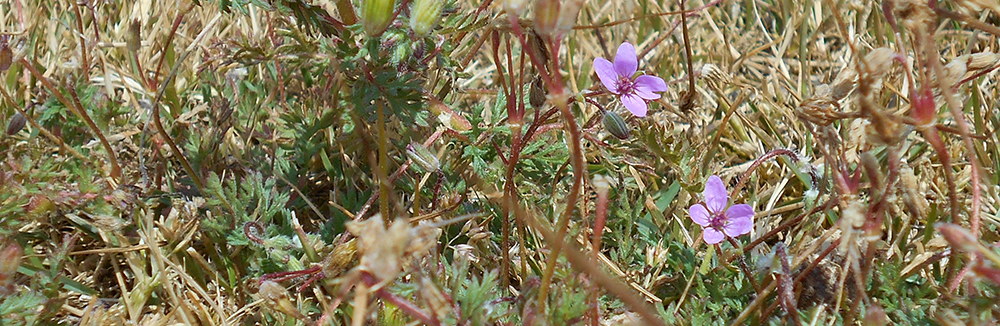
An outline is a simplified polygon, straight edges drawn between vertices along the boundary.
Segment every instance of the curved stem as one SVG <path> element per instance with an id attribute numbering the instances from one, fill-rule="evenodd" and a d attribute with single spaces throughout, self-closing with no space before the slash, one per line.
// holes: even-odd
<path id="1" fill-rule="evenodd" d="M 576 207 L 585 170 L 582 149 L 582 133 L 577 122 L 568 105 L 568 96 L 563 88 L 558 74 L 554 74 L 556 84 L 550 87 L 550 91 L 553 101 L 565 120 L 564 126 L 569 134 L 572 167 L 574 176 L 573 183 L 567 197 L 565 209 L 559 219 L 556 227 L 552 252 L 546 263 L 546 267 L 541 283 L 538 297 L 541 305 L 541 311 L 545 311 L 544 306 L 547 299 L 548 289 L 551 282 L 554 269 L 564 242 L 564 238 L 568 230 L 569 219 Z M 551 40 L 550 45 L 554 53 L 558 53 L 559 43 Z M 554 67 L 558 67 L 558 56 L 553 56 L 552 63 Z"/>
<path id="2" fill-rule="evenodd" d="M 75 101 L 71 101 L 61 94 L 52 82 L 38 71 L 33 62 L 29 62 L 26 57 L 21 59 L 22 65 L 26 67 L 33 76 L 40 81 L 45 88 L 51 93 L 65 106 L 69 108 L 83 120 L 94 135 L 98 138 L 105 149 L 108 155 L 111 168 L 111 177 L 116 180 L 121 177 L 121 170 L 115 152 L 101 130 L 90 117 L 82 106 L 73 87 L 66 87 Z"/>

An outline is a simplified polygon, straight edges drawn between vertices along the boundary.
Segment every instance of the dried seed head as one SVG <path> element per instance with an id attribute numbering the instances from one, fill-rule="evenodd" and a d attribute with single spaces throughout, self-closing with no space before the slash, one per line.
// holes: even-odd
<path id="1" fill-rule="evenodd" d="M 899 0 L 894 3 L 893 10 L 895 16 L 902 24 L 905 29 L 912 30 L 925 30 L 933 26 L 935 19 L 935 15 L 932 9 L 927 5 L 927 1 L 917 0 Z"/>
<path id="2" fill-rule="evenodd" d="M 426 36 L 435 26 L 440 18 L 444 1 L 438 0 L 415 0 L 411 9 L 410 24 L 411 28 L 417 36 L 422 37 Z"/>
<path id="3" fill-rule="evenodd" d="M 954 59 L 945 66 L 946 79 L 942 84 L 956 86 L 964 80 L 978 73 L 994 69 L 1000 64 L 1000 55 L 990 52 L 982 52 L 969 55 L 963 55 Z"/>
<path id="4" fill-rule="evenodd" d="M 700 72 L 701 76 L 706 80 L 710 88 L 719 91 L 724 87 L 732 83 L 732 77 L 720 68 L 712 64 L 706 64 L 701 67 Z"/>
<path id="5" fill-rule="evenodd" d="M 626 123 L 622 117 L 615 113 L 611 111 L 605 111 L 604 115 L 603 120 L 604 125 L 607 131 L 616 137 L 622 140 L 628 139 L 630 136 L 630 126 Z"/>
<path id="6" fill-rule="evenodd" d="M 680 101 L 679 108 L 681 112 L 687 112 L 693 109 L 697 106 L 700 99 L 697 91 L 689 90 L 682 90 L 679 95 L 680 95 Z"/>
<path id="7" fill-rule="evenodd" d="M 866 65 L 867 72 L 866 81 L 871 83 L 875 83 L 879 82 L 892 66 L 893 62 L 893 57 L 896 55 L 894 51 L 888 48 L 881 47 L 875 49 L 867 55 L 864 60 Z"/>
<path id="8" fill-rule="evenodd" d="M 819 126 L 827 126 L 838 120 L 854 116 L 853 114 L 847 113 L 840 111 L 840 105 L 832 96 L 830 86 L 824 84 L 816 87 L 812 95 L 798 106 L 796 112 L 796 116 L 813 124 Z"/>
<path id="9" fill-rule="evenodd" d="M 854 90 L 857 80 L 857 71 L 851 67 L 847 67 L 842 70 L 835 78 L 831 84 L 830 97 L 835 100 L 838 101 L 844 98 Z"/>
<path id="10" fill-rule="evenodd" d="M 423 223 L 413 228 L 406 219 L 399 218 L 386 230 L 380 214 L 363 221 L 352 221 L 345 224 L 348 231 L 358 237 L 357 248 L 361 255 L 359 267 L 369 272 L 380 280 L 392 280 L 401 272 L 404 265 L 412 258 L 418 258 L 424 255 L 437 244 L 437 240 L 441 232 L 440 228 L 432 227 L 427 224 Z"/>
<path id="11" fill-rule="evenodd" d="M 401 270 L 403 254 L 411 238 L 408 222 L 404 220 L 398 220 L 387 230 L 384 225 L 382 215 L 375 215 L 363 221 L 352 221 L 345 224 L 348 231 L 358 238 L 357 249 L 362 255 L 360 263 L 361 267 L 370 272 L 381 280 L 387 280 L 394 279 Z"/>
<path id="12" fill-rule="evenodd" d="M 479 261 L 479 258 L 475 254 L 475 247 L 465 244 L 454 245 L 454 251 L 453 256 L 455 261 L 466 260 L 475 263 Z"/>
<path id="13" fill-rule="evenodd" d="M 423 256 L 430 252 L 430 250 L 437 246 L 439 238 L 441 234 L 441 228 L 433 226 L 428 221 L 423 221 L 415 227 L 409 229 L 411 233 L 410 238 L 411 240 L 405 251 L 406 255 L 413 258 L 418 258 Z"/>
<path id="14" fill-rule="evenodd" d="M 882 118 L 883 119 L 877 120 L 881 123 L 873 123 L 866 121 L 865 128 L 865 135 L 868 142 L 872 144 L 881 145 L 893 145 L 903 140 L 906 134 L 909 130 L 894 120 Z"/>
<path id="15" fill-rule="evenodd" d="M 902 198 L 904 203 L 910 211 L 913 218 L 918 219 L 927 216 L 929 209 L 929 204 L 913 170 L 908 164 L 900 164 L 899 173 L 899 179 L 903 190 Z"/>
<path id="16" fill-rule="evenodd" d="M 977 16 L 987 9 L 991 10 L 1000 15 L 1000 2 L 993 0 L 954 0 L 955 5 L 962 10 L 964 14 L 968 15 Z"/>
<path id="17" fill-rule="evenodd" d="M 964 57 L 968 58 L 968 56 L 963 56 L 950 61 L 944 68 L 944 78 L 940 81 L 941 85 L 957 85 L 966 75 L 968 71 L 968 62 L 961 57 Z"/>
<path id="18" fill-rule="evenodd" d="M 25 127 L 26 123 L 26 118 L 20 112 L 16 112 L 11 118 L 6 129 L 6 135 L 13 135 L 21 131 Z"/>
<path id="19" fill-rule="evenodd" d="M 972 71 L 976 71 L 995 68 L 1000 62 L 1000 57 L 997 53 L 989 52 L 987 51 L 959 57 L 960 58 L 967 58 L 967 64 L 968 70 Z"/>

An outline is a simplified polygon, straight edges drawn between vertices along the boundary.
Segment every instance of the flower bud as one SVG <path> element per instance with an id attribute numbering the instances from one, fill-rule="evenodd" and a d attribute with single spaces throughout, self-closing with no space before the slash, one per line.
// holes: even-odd
<path id="1" fill-rule="evenodd" d="M 410 27 L 417 36 L 422 37 L 427 36 L 431 29 L 433 29 L 439 20 L 444 2 L 440 0 L 415 0 L 411 10 L 410 23 Z"/>
<path id="2" fill-rule="evenodd" d="M 547 91 L 543 82 L 540 78 L 536 76 L 530 86 L 529 93 L 529 102 L 533 108 L 537 109 L 541 109 L 545 103 L 547 95 Z"/>
<path id="3" fill-rule="evenodd" d="M 290 296 L 287 290 L 276 282 L 270 281 L 265 281 L 260 284 L 259 293 L 269 307 L 299 319 L 304 319 L 305 317 L 295 306 L 290 300 Z"/>
<path id="4" fill-rule="evenodd" d="M 630 136 L 630 128 L 627 124 L 622 117 L 615 113 L 610 111 L 606 111 L 603 120 L 604 125 L 607 131 L 616 137 L 622 140 L 628 139 Z"/>
<path id="5" fill-rule="evenodd" d="M 428 108 L 432 114 L 438 117 L 442 124 L 451 129 L 458 131 L 468 131 L 472 129 L 471 123 L 458 112 L 454 111 L 446 104 L 431 96 L 427 96 Z"/>
<path id="6" fill-rule="evenodd" d="M 976 237 L 967 229 L 961 226 L 949 223 L 938 223 L 935 227 L 939 233 L 943 236 L 946 241 L 954 247 L 964 252 L 971 253 L 979 252 L 979 243 Z"/>
<path id="7" fill-rule="evenodd" d="M 517 18 L 524 14 L 527 8 L 526 4 L 526 0 L 504 0 L 503 3 L 504 10 L 509 14 L 507 15 L 512 15 Z"/>
<path id="8" fill-rule="evenodd" d="M 137 52 L 141 47 L 141 27 L 139 19 L 134 19 L 130 24 L 128 34 L 126 37 L 126 48 L 131 52 Z"/>
<path id="9" fill-rule="evenodd" d="M 13 115 L 10 120 L 7 127 L 6 132 L 7 135 L 13 135 L 21 131 L 25 127 L 26 123 L 26 118 L 19 112 Z"/>
<path id="10" fill-rule="evenodd" d="M 13 53 L 8 43 L 9 36 L 2 36 L 2 39 L 0 39 L 0 72 L 5 71 L 10 68 L 12 63 Z"/>
<path id="11" fill-rule="evenodd" d="M 937 110 L 932 90 L 928 87 L 922 87 L 922 89 L 916 92 L 911 94 L 911 114 L 918 125 L 927 125 L 932 123 L 935 119 Z"/>
<path id="12" fill-rule="evenodd" d="M 536 0 L 534 8 L 535 20 L 535 29 L 540 35 L 547 36 L 551 36 L 555 34 L 560 14 L 560 0 Z"/>
<path id="13" fill-rule="evenodd" d="M 426 148 L 420 144 L 416 143 L 410 143 L 406 149 L 406 155 L 418 166 L 426 172 L 432 172 L 437 171 L 440 167 L 440 163 L 437 157 Z"/>
<path id="14" fill-rule="evenodd" d="M 889 320 L 885 311 L 876 303 L 868 307 L 864 317 L 862 321 L 862 325 L 869 326 L 883 326 L 888 324 Z"/>
<path id="15" fill-rule="evenodd" d="M 361 3 L 361 15 L 360 19 L 367 34 L 372 37 L 376 37 L 381 35 L 392 21 L 396 4 L 396 0 L 363 0 Z"/>
<path id="16" fill-rule="evenodd" d="M 404 42 L 398 45 L 393 49 L 390 57 L 390 61 L 395 65 L 399 65 L 405 62 L 410 58 L 413 53 L 412 48 L 408 42 Z"/>
<path id="17" fill-rule="evenodd" d="M 574 27 L 580 10 L 583 4 L 584 0 L 569 0 L 561 6 L 559 16 L 557 23 L 557 32 L 561 34 L 568 32 Z"/>

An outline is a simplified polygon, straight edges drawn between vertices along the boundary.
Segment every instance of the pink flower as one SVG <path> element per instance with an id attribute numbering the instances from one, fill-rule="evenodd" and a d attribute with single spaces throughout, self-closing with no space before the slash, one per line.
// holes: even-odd
<path id="1" fill-rule="evenodd" d="M 707 180 L 704 191 L 704 204 L 700 203 L 693 205 L 689 208 L 690 217 L 697 224 L 704 228 L 703 238 L 707 244 L 715 244 L 724 240 L 725 236 L 734 237 L 749 233 L 753 225 L 752 219 L 755 213 L 750 205 L 742 204 L 728 206 L 729 197 L 722 181 L 718 176 L 714 175 Z"/>
<path id="2" fill-rule="evenodd" d="M 643 75 L 633 78 L 637 70 L 638 62 L 634 46 L 626 42 L 618 48 L 614 64 L 603 58 L 595 58 L 593 67 L 603 85 L 612 93 L 619 96 L 623 104 L 630 112 L 639 117 L 644 117 L 648 109 L 646 101 L 659 99 L 660 95 L 653 92 L 663 92 L 667 90 L 666 82 L 659 77 L 648 75 Z"/>

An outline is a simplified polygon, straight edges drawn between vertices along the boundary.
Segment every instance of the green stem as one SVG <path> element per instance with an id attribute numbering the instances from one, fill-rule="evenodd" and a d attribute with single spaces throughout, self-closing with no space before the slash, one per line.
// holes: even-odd
<path id="1" fill-rule="evenodd" d="M 390 220 L 389 215 L 389 182 L 387 178 L 388 174 L 387 151 L 387 144 L 388 140 L 386 134 L 384 107 L 383 103 L 379 101 L 377 104 L 377 118 L 378 140 L 378 165 L 379 173 L 378 177 L 379 181 L 379 190 L 380 196 L 379 200 L 380 210 L 383 219 Z"/>

